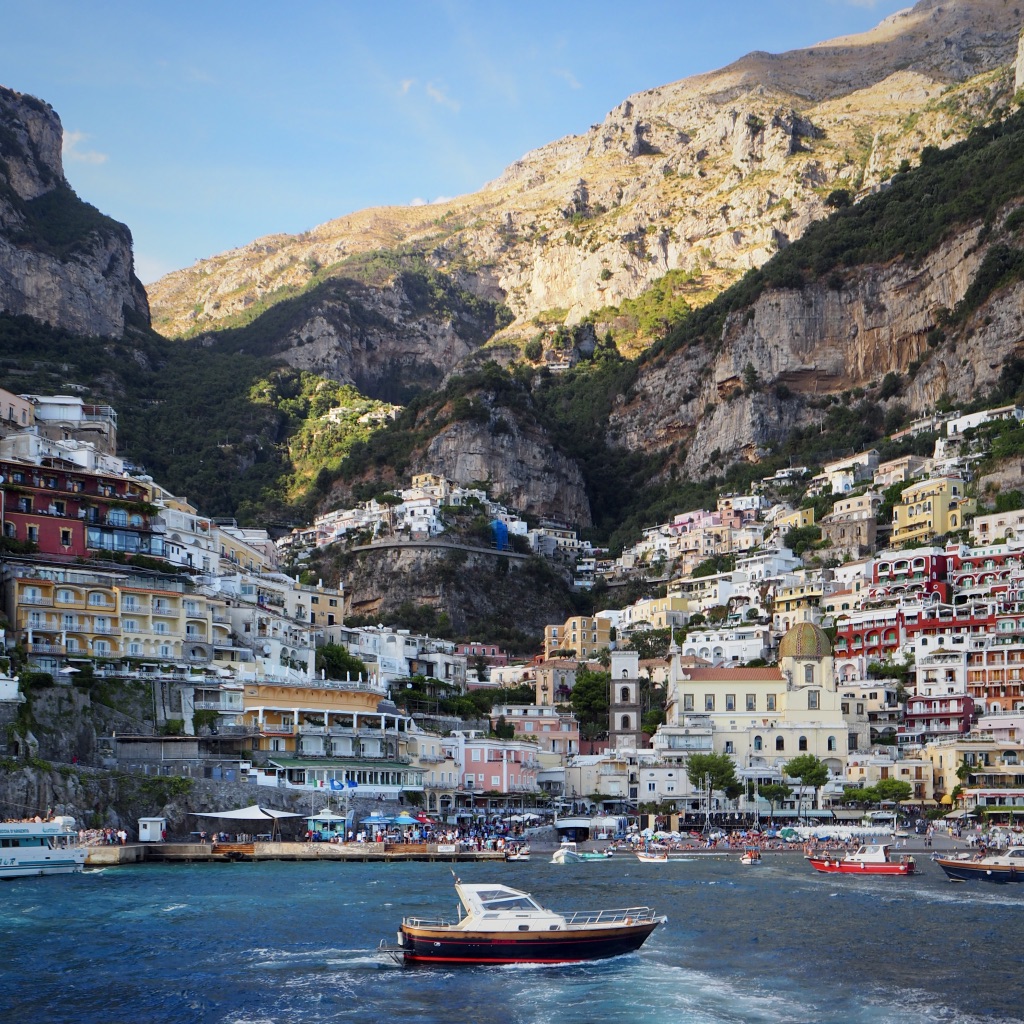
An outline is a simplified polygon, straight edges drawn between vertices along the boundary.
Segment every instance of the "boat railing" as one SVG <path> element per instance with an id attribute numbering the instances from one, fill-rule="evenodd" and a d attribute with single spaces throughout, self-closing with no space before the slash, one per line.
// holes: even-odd
<path id="1" fill-rule="evenodd" d="M 429 918 L 407 917 L 403 919 L 403 924 L 411 927 L 432 928 L 447 928 L 459 923 L 458 921 L 445 918 Z"/>
<path id="2" fill-rule="evenodd" d="M 580 911 L 565 915 L 566 925 L 573 926 L 598 924 L 605 925 L 652 922 L 658 919 L 650 907 L 634 907 L 621 909 L 594 911 Z"/>

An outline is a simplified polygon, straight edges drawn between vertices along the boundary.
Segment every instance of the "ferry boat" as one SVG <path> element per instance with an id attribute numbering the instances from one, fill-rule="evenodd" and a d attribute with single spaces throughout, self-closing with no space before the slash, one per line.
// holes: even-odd
<path id="1" fill-rule="evenodd" d="M 999 883 L 1024 882 L 1024 846 L 1019 846 L 979 857 L 973 857 L 968 854 L 955 857 L 932 857 L 952 881 L 961 881 L 976 880 Z"/>
<path id="2" fill-rule="evenodd" d="M 815 869 L 820 872 L 854 874 L 864 875 L 868 874 L 896 876 L 906 876 L 914 874 L 916 869 L 916 862 L 913 856 L 902 856 L 897 859 L 891 857 L 888 844 L 867 844 L 860 846 L 857 850 L 842 857 L 836 856 L 808 854 L 807 858 Z"/>
<path id="3" fill-rule="evenodd" d="M 542 907 L 530 894 L 501 884 L 468 884 L 456 879 L 455 888 L 463 909 L 457 921 L 405 917 L 401 924 L 395 947 L 381 943 L 379 951 L 401 964 L 477 965 L 523 963 L 568 963 L 606 958 L 636 951 L 666 917 L 656 915 L 649 906 L 562 914 Z"/>
<path id="4" fill-rule="evenodd" d="M 73 817 L 59 816 L 47 821 L 16 821 L 0 822 L 0 880 L 29 876 L 82 872 L 88 849 L 80 844 Z"/>

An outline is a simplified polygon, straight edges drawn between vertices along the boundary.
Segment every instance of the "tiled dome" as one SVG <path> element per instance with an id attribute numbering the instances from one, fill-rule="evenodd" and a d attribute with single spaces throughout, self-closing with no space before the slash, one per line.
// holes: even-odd
<path id="1" fill-rule="evenodd" d="M 786 658 L 812 658 L 819 659 L 832 656 L 832 646 L 827 634 L 818 626 L 808 622 L 803 622 L 795 625 L 780 639 L 778 654 L 779 659 Z"/>

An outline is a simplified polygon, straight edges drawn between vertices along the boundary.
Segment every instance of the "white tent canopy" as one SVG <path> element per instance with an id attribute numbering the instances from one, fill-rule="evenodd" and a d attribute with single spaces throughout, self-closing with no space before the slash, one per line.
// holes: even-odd
<path id="1" fill-rule="evenodd" d="M 191 812 L 194 816 L 236 820 L 266 820 L 288 818 L 305 817 L 301 814 L 281 811 L 269 808 L 263 808 L 256 803 L 247 807 L 229 811 L 217 812 Z"/>

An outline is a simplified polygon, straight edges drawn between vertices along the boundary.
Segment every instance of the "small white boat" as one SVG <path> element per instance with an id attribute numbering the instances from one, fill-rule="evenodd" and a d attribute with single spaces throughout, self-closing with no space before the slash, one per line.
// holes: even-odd
<path id="1" fill-rule="evenodd" d="M 740 863 L 744 865 L 758 865 L 762 863 L 761 854 L 760 849 L 746 849 L 740 858 Z"/>
<path id="2" fill-rule="evenodd" d="M 59 816 L 47 821 L 20 821 L 0 822 L 0 880 L 20 877 L 81 872 L 86 859 L 88 849 L 80 844 L 73 817 Z"/>
<path id="3" fill-rule="evenodd" d="M 639 861 L 643 863 L 663 863 L 668 861 L 668 856 L 667 851 L 662 850 L 644 849 L 635 851 L 636 856 Z"/>
<path id="4" fill-rule="evenodd" d="M 530 861 L 530 848 L 528 844 L 522 843 L 510 844 L 505 847 L 505 861 Z"/>

